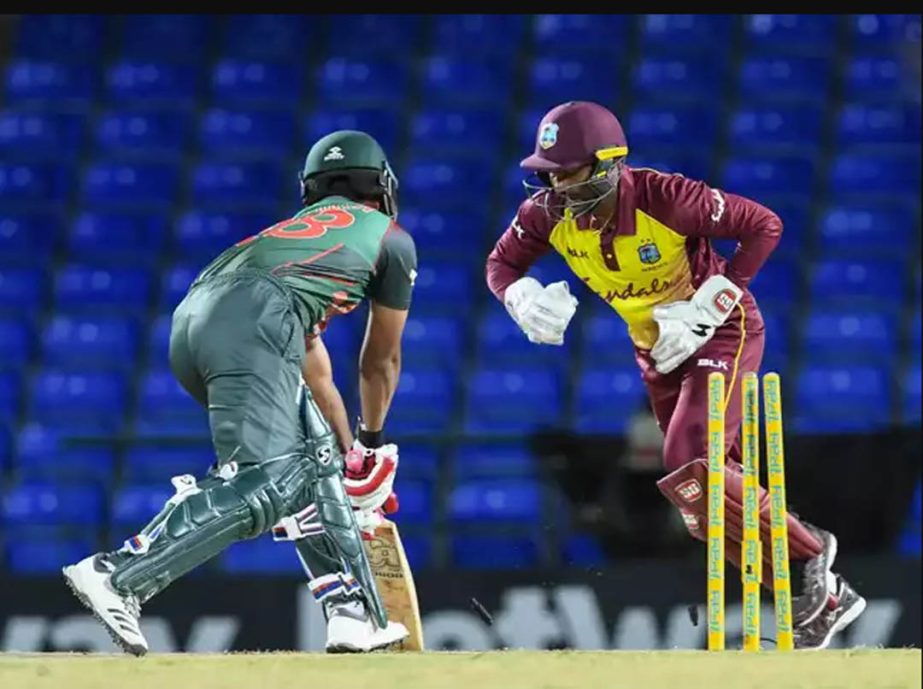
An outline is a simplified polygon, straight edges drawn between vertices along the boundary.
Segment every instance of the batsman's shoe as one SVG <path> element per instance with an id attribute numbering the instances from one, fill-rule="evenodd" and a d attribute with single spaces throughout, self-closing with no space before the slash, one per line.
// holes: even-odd
<path id="1" fill-rule="evenodd" d="M 94 616 L 107 630 L 114 642 L 126 652 L 136 656 L 143 656 L 148 650 L 148 644 L 139 627 L 140 605 L 136 597 L 121 595 L 114 590 L 109 582 L 113 567 L 101 553 L 86 558 L 75 565 L 65 566 L 62 570 L 66 583 L 81 602 L 91 611 Z"/>
<path id="2" fill-rule="evenodd" d="M 796 649 L 813 650 L 819 650 L 827 648 L 832 638 L 859 617 L 866 607 L 866 601 L 840 575 L 835 575 L 837 585 L 836 594 L 837 601 L 833 607 L 827 607 L 811 622 L 794 630 L 794 644 Z"/>
<path id="3" fill-rule="evenodd" d="M 409 637 L 407 629 L 400 623 L 389 621 L 384 629 L 377 628 L 362 603 L 357 601 L 326 605 L 328 618 L 326 653 L 361 653 L 384 649 L 400 642 Z"/>
<path id="4" fill-rule="evenodd" d="M 821 553 L 807 562 L 804 568 L 802 594 L 792 598 L 793 626 L 798 627 L 808 625 L 816 619 L 829 603 L 835 605 L 837 585 L 836 576 L 831 572 L 837 553 L 837 539 L 832 533 L 802 521 L 803 524 L 822 545 Z"/>

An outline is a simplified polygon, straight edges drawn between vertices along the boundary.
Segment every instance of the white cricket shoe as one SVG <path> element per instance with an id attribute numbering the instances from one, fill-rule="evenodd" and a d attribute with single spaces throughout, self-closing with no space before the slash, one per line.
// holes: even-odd
<path id="1" fill-rule="evenodd" d="M 101 553 L 87 557 L 75 565 L 65 566 L 62 570 L 66 583 L 81 602 L 91 611 L 93 615 L 107 630 L 114 642 L 126 652 L 136 656 L 143 656 L 148 650 L 148 644 L 139 627 L 140 605 L 136 597 L 120 595 L 113 589 L 109 582 L 113 567 Z"/>
<path id="2" fill-rule="evenodd" d="M 377 628 L 361 601 L 352 601 L 327 606 L 327 632 L 326 653 L 356 653 L 369 652 L 386 648 L 406 639 L 410 634 L 402 624 L 390 621 L 384 629 Z"/>

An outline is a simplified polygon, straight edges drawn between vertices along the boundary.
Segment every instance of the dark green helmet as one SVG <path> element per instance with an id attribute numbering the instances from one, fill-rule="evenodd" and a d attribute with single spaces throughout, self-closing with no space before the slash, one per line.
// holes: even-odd
<path id="1" fill-rule="evenodd" d="M 342 130 L 323 137 L 313 145 L 307 155 L 304 167 L 299 175 L 303 203 L 308 206 L 330 195 L 341 195 L 358 201 L 367 200 L 381 200 L 381 210 L 393 218 L 397 218 L 397 194 L 398 182 L 381 147 L 373 137 L 362 131 Z"/>

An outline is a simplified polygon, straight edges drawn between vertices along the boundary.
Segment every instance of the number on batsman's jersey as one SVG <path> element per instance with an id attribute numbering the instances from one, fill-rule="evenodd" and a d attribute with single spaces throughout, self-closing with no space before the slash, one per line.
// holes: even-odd
<path id="1" fill-rule="evenodd" d="M 241 270 L 261 270 L 271 273 L 288 285 L 294 296 L 298 312 L 306 330 L 311 333 L 321 333 L 331 316 L 348 313 L 367 298 L 390 308 L 405 310 L 409 308 L 416 269 L 416 254 L 413 239 L 388 216 L 374 209 L 341 197 L 330 197 L 305 208 L 291 218 L 281 221 L 225 250 L 200 273 L 195 282 Z"/>

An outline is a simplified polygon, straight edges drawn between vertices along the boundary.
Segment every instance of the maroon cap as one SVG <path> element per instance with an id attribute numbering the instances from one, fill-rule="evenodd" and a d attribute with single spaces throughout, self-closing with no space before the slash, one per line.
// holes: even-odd
<path id="1" fill-rule="evenodd" d="M 573 168 L 593 162 L 600 151 L 608 151 L 610 157 L 620 157 L 627 154 L 627 142 L 621 125 L 615 115 L 606 108 L 596 103 L 585 101 L 570 101 L 555 107 L 544 116 L 538 128 L 534 153 L 520 163 L 521 168 L 547 172 Z M 612 151 L 606 149 L 625 149 Z"/>

